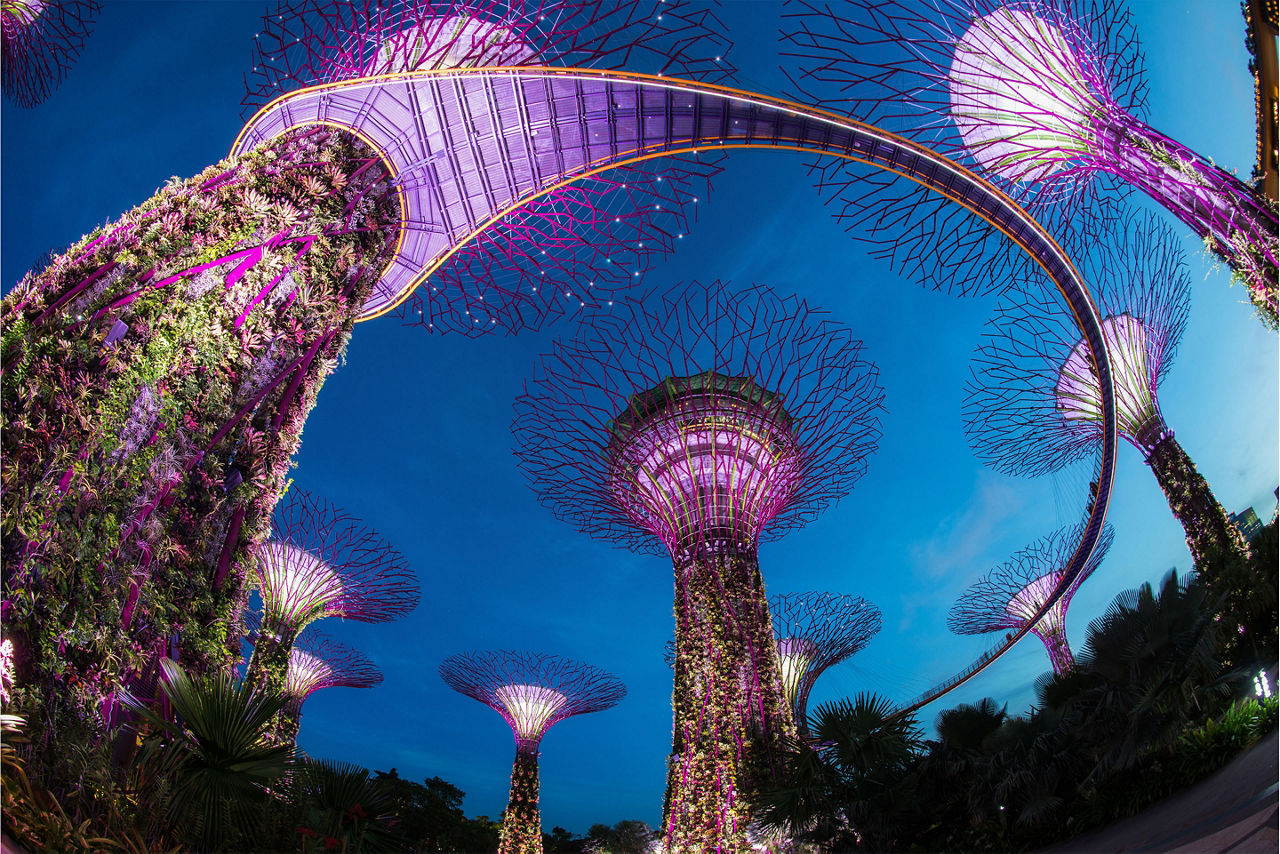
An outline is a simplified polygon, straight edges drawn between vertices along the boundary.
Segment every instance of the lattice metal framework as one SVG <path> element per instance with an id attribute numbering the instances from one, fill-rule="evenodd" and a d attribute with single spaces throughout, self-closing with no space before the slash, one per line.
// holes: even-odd
<path id="1" fill-rule="evenodd" d="M 718 283 L 675 287 L 590 319 L 574 342 L 556 344 L 516 402 L 516 455 L 545 506 L 584 532 L 639 550 L 667 550 L 676 572 L 675 736 L 664 819 L 669 850 L 743 846 L 749 791 L 774 768 L 780 743 L 793 729 L 756 554 L 758 542 L 804 524 L 852 488 L 877 444 L 882 393 L 874 369 L 849 331 L 794 298 L 782 298 L 763 287 L 731 288 Z"/>
<path id="2" fill-rule="evenodd" d="M 1017 282 L 997 305 L 974 362 L 964 414 L 970 444 L 977 455 L 1002 473 L 1039 475 L 1057 470 L 1096 451 L 1100 426 L 1097 383 L 1069 313 L 1063 312 L 1035 281 Z M 1187 320 L 1190 304 L 1190 275 L 1173 231 L 1152 215 L 1134 215 L 1091 241 L 1074 247 L 1078 266 L 1094 287 L 1113 369 L 1118 432 L 1148 458 L 1155 443 L 1169 433 L 1159 410 L 1157 390 L 1170 369 Z"/>
<path id="3" fill-rule="evenodd" d="M 396 93 L 390 106 L 366 90 L 366 106 L 353 122 L 402 129 L 432 150 L 428 160 L 397 162 L 404 190 L 412 198 L 422 191 L 424 208 L 411 205 L 405 243 L 429 240 L 438 225 L 433 217 L 440 206 L 462 244 L 412 297 L 404 286 L 419 270 L 392 268 L 387 284 L 365 306 L 366 317 L 394 309 L 402 321 L 429 329 L 474 334 L 539 325 L 545 317 L 602 301 L 618 289 L 630 287 L 690 229 L 697 199 L 707 197 L 718 158 L 686 156 L 632 165 L 562 187 L 507 211 L 500 183 L 522 173 L 521 164 L 505 175 L 487 175 L 484 168 L 495 159 L 537 150 L 543 167 L 556 159 L 554 134 L 540 124 L 537 106 L 468 100 L 467 110 L 490 115 L 462 128 L 452 122 L 460 113 L 417 112 L 406 125 L 394 111 L 404 107 Z M 546 66 L 617 68 L 716 82 L 732 73 L 723 27 L 708 8 L 685 0 L 626 0 L 604 4 L 579 0 L 447 0 L 403 2 L 293 0 L 279 5 L 257 40 L 258 55 L 246 105 L 255 111 L 279 95 L 307 87 L 395 73 L 455 68 Z M 484 138 L 501 110 L 529 111 L 519 135 L 492 142 Z M 609 135 L 606 125 L 598 119 L 578 132 Z M 454 178 L 440 181 L 429 174 L 444 171 Z"/>
<path id="4" fill-rule="evenodd" d="M 1110 525 L 1106 525 L 1094 551 L 1084 568 L 1055 600 L 1052 595 L 1063 579 L 1063 570 L 1080 535 L 1079 530 L 1064 528 L 1036 541 L 991 570 L 984 578 L 966 591 L 948 614 L 947 627 L 959 634 L 982 634 L 1031 626 L 1030 631 L 1044 643 L 1055 672 L 1060 674 L 1074 667 L 1074 659 L 1067 640 L 1065 622 L 1071 599 L 1080 586 L 1098 567 L 1104 559 L 1114 539 L 1114 532 Z M 1035 615 L 1051 601 L 1050 609 L 1036 621 Z"/>
<path id="5" fill-rule="evenodd" d="M 314 631 L 301 634 L 291 651 L 284 688 L 299 704 L 319 689 L 332 687 L 369 688 L 384 681 L 382 673 L 365 654 Z"/>
<path id="6" fill-rule="evenodd" d="M 420 594 L 417 579 L 404 557 L 375 532 L 341 508 L 294 487 L 276 507 L 271 540 L 258 549 L 255 567 L 264 610 L 264 622 L 268 629 L 281 626 L 297 632 L 316 619 L 333 616 L 365 622 L 381 622 L 402 617 L 418 605 Z"/>
<path id="7" fill-rule="evenodd" d="M 4 96 L 19 106 L 30 108 L 42 103 L 62 81 L 68 69 L 75 61 L 100 10 L 99 0 L 5 0 L 0 7 L 0 44 L 3 50 L 0 65 Z"/>
<path id="8" fill-rule="evenodd" d="M 620 680 L 598 667 L 557 656 L 504 650 L 457 654 L 444 660 L 439 667 L 440 676 L 451 688 L 486 705 L 498 712 L 512 729 L 517 748 L 512 773 L 509 802 L 504 816 L 499 853 L 504 854 L 531 854 L 542 851 L 539 806 L 538 745 L 549 727 L 570 716 L 609 709 L 624 698 L 627 690 Z"/>
<path id="9" fill-rule="evenodd" d="M 824 671 L 848 659 L 865 647 L 881 627 L 881 615 L 878 608 L 861 597 L 827 592 L 804 592 L 778 595 L 770 598 L 770 607 L 777 644 L 780 669 L 784 688 L 791 703 L 797 727 L 803 727 L 807 717 L 807 701 L 813 686 Z"/>
<path id="10" fill-rule="evenodd" d="M 720 550 L 741 551 L 805 524 L 850 490 L 862 474 L 880 436 L 878 417 L 883 398 L 876 371 L 849 330 L 795 297 L 781 297 L 761 286 L 732 287 L 717 283 L 680 285 L 592 316 L 577 340 L 556 343 L 516 403 L 516 453 L 541 502 L 583 532 L 640 551 L 680 555 Z"/>
<path id="11" fill-rule="evenodd" d="M 1086 234 L 1115 213 L 1116 191 L 1133 186 L 1147 193 L 1195 231 L 1248 285 L 1256 307 L 1274 325 L 1276 317 L 1276 206 L 1239 179 L 1142 122 L 1146 87 L 1138 41 L 1127 12 L 1117 0 L 1032 0 L 1010 4 L 999 0 L 858 0 L 843 7 L 807 0 L 796 0 L 786 14 L 785 48 L 799 63 L 791 78 L 806 100 L 850 113 L 915 137 L 981 172 L 1060 234 L 1074 218 Z M 926 196 L 876 182 L 851 181 L 845 170 L 830 166 L 818 179 L 850 226 L 868 230 L 883 256 L 934 286 L 964 291 L 972 279 L 999 284 L 1024 264 L 991 270 L 992 251 L 1009 261 L 987 225 L 944 208 Z"/>
<path id="12" fill-rule="evenodd" d="M 453 689 L 491 707 L 500 714 L 512 729 L 518 749 L 536 751 L 542 737 L 551 726 L 568 717 L 611 708 L 626 696 L 626 688 L 620 680 L 598 667 L 557 656 L 504 650 L 453 655 L 439 666 L 440 677 Z"/>
<path id="13" fill-rule="evenodd" d="M 1074 254 L 1085 275 L 1095 285 L 1113 370 L 1118 431 L 1141 454 L 1160 482 L 1173 511 L 1186 530 L 1190 550 L 1197 565 L 1221 548 L 1243 554 L 1244 546 L 1208 486 L 1177 443 L 1159 408 L 1158 387 L 1168 373 L 1189 314 L 1190 276 L 1172 230 L 1152 215 L 1134 215 L 1115 222 L 1112 227 L 1075 247 Z M 1046 474 L 1096 451 L 1101 422 L 1101 399 L 1096 375 L 1080 338 L 1070 330 L 1074 323 L 1031 282 L 1016 284 L 999 303 L 975 360 L 963 412 L 970 444 L 978 456 L 998 470 L 1013 474 Z"/>
<path id="14" fill-rule="evenodd" d="M 433 213 L 435 224 L 421 240 L 405 240 L 387 275 L 406 284 L 383 285 L 383 298 L 393 301 L 442 264 L 480 226 L 459 221 L 452 225 L 425 190 L 442 185 L 451 194 L 480 196 L 499 188 L 505 210 L 513 209 L 563 183 L 615 166 L 663 155 L 744 147 L 820 153 L 906 176 L 982 218 L 1035 259 L 1069 302 L 1087 339 L 1103 385 L 1106 428 L 1098 478 L 1099 489 L 1076 563 L 1084 561 L 1105 515 L 1113 477 L 1114 440 L 1110 369 L 1097 315 L 1086 288 L 1063 251 L 1036 220 L 985 181 L 930 150 L 869 125 L 789 101 L 708 84 L 589 69 L 516 69 L 415 72 L 386 81 L 335 84 L 297 92 L 259 111 L 235 145 L 246 148 L 287 128 L 324 120 L 363 129 L 391 164 L 401 164 L 405 206 Z M 417 127 L 419 116 L 445 117 L 452 134 L 472 134 L 491 155 L 484 163 L 485 181 L 468 194 L 453 172 L 441 171 L 441 144 L 390 132 L 388 128 Z M 503 148 L 500 140 L 526 136 L 531 115 L 548 131 L 546 144 L 535 151 Z M 581 133 L 593 116 L 608 120 L 611 130 L 597 140 Z M 377 114 L 384 120 L 363 125 L 361 118 Z M 498 104 L 497 122 L 489 105 Z M 396 100 L 389 92 L 395 81 Z"/>

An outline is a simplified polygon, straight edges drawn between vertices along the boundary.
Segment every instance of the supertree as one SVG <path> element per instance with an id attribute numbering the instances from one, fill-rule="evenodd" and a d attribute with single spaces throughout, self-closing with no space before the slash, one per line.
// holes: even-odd
<path id="1" fill-rule="evenodd" d="M 377 534 L 345 511 L 294 487 L 277 506 L 271 539 L 257 549 L 253 563 L 262 604 L 261 626 L 249 666 L 249 678 L 274 689 L 287 685 L 292 676 L 294 642 L 305 627 L 319 618 L 338 617 L 365 622 L 381 622 L 404 616 L 419 604 L 418 581 L 403 556 Z"/>
<path id="2" fill-rule="evenodd" d="M 516 744 L 508 804 L 502 824 L 500 854 L 532 854 L 543 851 L 540 826 L 538 757 L 540 741 L 553 724 L 572 716 L 611 708 L 624 698 L 627 690 L 620 680 L 598 667 L 553 655 L 502 650 L 452 655 L 439 665 L 440 676 L 451 688 L 484 704 L 498 712 L 512 729 Z"/>
<path id="3" fill-rule="evenodd" d="M 1085 274 L 1096 285 L 1103 330 L 1113 365 L 1118 432 L 1144 456 L 1182 527 L 1195 565 L 1203 568 L 1212 557 L 1244 559 L 1247 553 L 1243 539 L 1165 422 L 1156 393 L 1171 364 L 1188 315 L 1190 278 L 1174 234 L 1152 215 L 1136 215 L 1117 221 L 1096 240 L 1082 242 L 1073 252 Z M 1025 281 L 1013 286 L 996 308 L 984 341 L 975 357 L 964 412 L 969 443 L 979 457 L 1003 473 L 1040 475 L 1057 469 L 1097 451 L 1101 420 L 1101 398 L 1095 371 L 1071 320 L 1046 298 L 1039 284 Z"/>
<path id="4" fill-rule="evenodd" d="M 236 140 L 232 156 L 189 181 L 174 181 L 130 213 L 96 230 L 19 283 L 0 308 L 4 432 L 0 435 L 0 558 L 6 626 L 14 637 L 19 703 L 35 720 L 47 704 L 89 709 L 160 640 L 177 639 L 179 656 L 195 670 L 226 665 L 239 654 L 233 635 L 251 550 L 267 538 L 271 509 L 284 490 L 289 460 L 319 389 L 340 358 L 354 323 L 393 305 L 491 227 L 575 182 L 656 158 L 748 147 L 822 152 L 905 174 L 992 223 L 1047 269 L 1078 317 L 1100 370 L 1104 410 L 1111 412 L 1109 365 L 1087 291 L 1062 250 L 1033 218 L 980 178 L 935 153 L 871 126 L 780 99 L 670 76 L 568 66 L 493 68 L 481 56 L 472 64 L 338 79 L 289 91 L 262 108 Z M 664 13 L 677 4 L 659 3 L 629 26 L 583 31 L 581 52 L 564 50 L 553 59 L 601 55 L 600 65 L 624 64 L 644 49 L 669 57 L 689 57 L 704 25 Z M 497 318 L 466 309 L 431 328 L 498 328 Z M 336 51 L 358 33 L 345 24 L 326 30 Z M 1108 496 L 1112 475 L 1105 461 L 1099 473 L 1100 495 Z M 586 308 L 581 289 L 566 288 L 563 299 Z M 436 27 L 469 43 L 472 28 Z M 1105 514 L 1106 500 L 1097 503 L 1089 538 Z M 583 4 L 588 16 L 618 7 Z M 558 18 L 549 12 L 537 24 L 550 28 Z M 710 60 L 689 76 L 723 66 Z M 496 288 L 482 303 L 501 303 Z M 1109 421 L 1103 441 L 1116 440 Z"/>
<path id="5" fill-rule="evenodd" d="M 390 269 L 365 306 L 364 317 L 394 311 L 403 322 L 429 329 L 474 334 L 540 324 L 545 316 L 607 300 L 617 289 L 628 287 L 688 231 L 696 200 L 706 196 L 720 157 L 684 155 L 635 164 L 561 186 L 505 212 L 499 187 L 483 193 L 460 185 L 497 152 L 466 143 L 449 147 L 447 167 L 458 175 L 456 196 L 449 180 L 408 161 L 397 170 L 411 209 L 405 240 L 429 241 L 439 226 L 428 209 L 414 222 L 416 192 L 447 192 L 444 224 L 458 237 L 450 254 L 428 269 L 409 265 Z M 618 68 L 700 80 L 721 81 L 734 71 L 726 56 L 730 47 L 714 14 L 695 0 L 625 0 L 604 4 L 582 0 L 433 0 L 418 2 L 283 0 L 256 41 L 257 55 L 245 112 L 246 120 L 280 95 L 318 85 L 383 75 L 465 68 L 534 67 Z M 528 167 L 514 163 L 512 169 L 540 171 L 551 164 L 539 160 Z M 427 130 L 427 147 L 433 147 L 432 133 L 451 132 L 438 123 Z M 408 115 L 386 117 L 393 127 L 401 126 Z M 531 138 L 523 145 L 555 156 Z M 240 144 L 253 144 L 262 133 L 257 130 Z"/>
<path id="6" fill-rule="evenodd" d="M 770 598 L 770 603 L 782 680 L 798 729 L 806 726 L 808 697 L 817 679 L 829 668 L 846 660 L 864 648 L 881 627 L 881 615 L 878 608 L 860 597 L 826 592 L 785 593 Z"/>
<path id="7" fill-rule="evenodd" d="M 668 850 L 740 850 L 745 843 L 746 801 L 755 781 L 775 771 L 782 739 L 795 732 L 781 677 L 757 553 L 758 543 L 806 523 L 854 486 L 876 446 L 882 395 L 875 370 L 850 332 L 794 298 L 783 298 L 760 286 L 731 288 L 716 284 L 679 286 L 592 318 L 577 340 L 555 344 L 516 403 L 516 455 L 543 503 L 582 531 L 637 550 L 669 553 L 674 565 L 676 631 L 673 752 L 670 760 L 664 821 Z"/>
<path id="8" fill-rule="evenodd" d="M 296 741 L 303 702 L 318 690 L 332 687 L 369 688 L 383 682 L 383 675 L 366 655 L 312 630 L 301 635 L 290 652 L 287 672 L 283 687 L 290 700 L 281 711 L 278 736 L 284 740 Z"/>
<path id="9" fill-rule="evenodd" d="M 2 49 L 1 61 L 4 96 L 20 107 L 31 108 L 43 102 L 62 81 L 68 69 L 75 61 L 100 9 L 99 0 L 4 0 L 0 7 L 0 43 Z"/>
<path id="10" fill-rule="evenodd" d="M 1024 628 L 1052 598 L 1064 576 L 1064 571 L 1079 543 L 1080 531 L 1070 528 L 1064 528 L 1034 542 L 1011 556 L 1009 560 L 991 569 L 985 577 L 965 591 L 949 613 L 947 626 L 956 634 L 979 634 Z M 1045 614 L 1031 626 L 1030 631 L 1044 643 L 1055 673 L 1062 674 L 1076 665 L 1068 643 L 1065 627 L 1067 612 L 1073 595 L 1104 559 L 1114 539 L 1114 530 L 1107 524 L 1090 557 Z"/>
<path id="11" fill-rule="evenodd" d="M 982 173 L 1061 234 L 1072 217 L 1084 217 L 1084 233 L 1116 212 L 1115 191 L 1132 186 L 1146 193 L 1194 230 L 1245 284 L 1261 317 L 1274 327 L 1277 317 L 1277 215 L 1275 203 L 1230 173 L 1144 123 L 1146 86 L 1139 44 L 1127 12 L 1118 0 L 859 0 L 839 7 L 813 0 L 793 0 L 784 40 L 800 64 L 792 79 L 809 100 L 903 131 Z M 987 250 L 989 227 L 883 181 L 861 186 L 832 166 L 819 178 L 852 225 L 868 228 L 886 256 L 935 285 L 964 288 Z M 941 266 L 927 251 L 939 247 Z"/>
<path id="12" fill-rule="evenodd" d="M 253 547 L 263 542 L 305 419 L 325 378 L 340 360 L 355 320 L 375 314 L 425 267 L 419 249 L 446 234 L 450 252 L 464 247 L 501 219 L 493 210 L 444 230 L 415 218 L 407 203 L 426 182 L 468 199 L 485 179 L 471 144 L 479 139 L 449 107 L 439 105 L 429 119 L 395 121 L 397 141 L 373 140 L 371 126 L 386 128 L 379 113 L 335 121 L 318 118 L 239 141 L 232 156 L 188 181 L 173 181 L 133 211 L 91 233 L 25 277 L 3 303 L 3 557 L 5 626 L 14 636 L 20 684 L 44 686 L 21 698 L 31 712 L 50 702 L 90 709 L 127 671 L 144 667 L 154 645 L 176 635 L 189 667 L 223 666 L 238 654 L 232 632 Z M 624 63 L 629 48 L 665 57 L 662 69 L 691 75 L 723 73 L 723 63 L 690 59 L 715 20 L 693 14 L 647 15 L 645 0 L 598 8 L 595 4 L 547 1 L 533 6 L 465 3 L 334 6 L 329 44 L 336 49 L 384 34 L 392 46 L 412 36 L 427 54 L 445 52 L 465 67 L 487 61 L 473 26 L 441 26 L 440 17 L 518 15 L 523 37 L 552 39 L 552 60 Z M 642 235 L 644 246 L 617 256 L 635 279 L 649 238 L 687 227 L 682 208 L 714 167 L 676 166 L 668 180 L 651 170 L 649 188 L 621 187 L 593 212 L 591 222 L 628 221 L 634 231 L 546 231 L 547 253 L 565 263 L 538 271 L 552 303 L 565 269 L 612 268 L 613 257 L 590 258 L 594 241 Z M 496 312 L 482 324 L 466 304 L 441 303 L 432 308 L 436 329 L 465 328 L 474 335 L 501 314 L 510 330 L 541 315 L 492 291 L 477 297 Z M 529 127 L 525 148 L 510 150 L 510 175 L 559 184 L 535 128 Z M 447 180 L 417 154 L 441 142 L 442 125 L 448 129 L 457 170 Z M 281 28 L 313 21 L 315 9 L 280 7 L 260 43 L 280 38 Z M 563 202 L 559 224 L 588 209 L 590 194 Z M 340 92 L 362 86 L 336 71 L 326 77 Z M 588 253 L 556 255 L 556 240 Z M 472 265 L 469 283 L 484 288 L 481 266 Z M 405 156 L 422 163 L 429 174 L 406 169 Z M 432 211 L 453 218 L 452 202 Z M 522 258 L 540 254 L 524 243 Z"/>

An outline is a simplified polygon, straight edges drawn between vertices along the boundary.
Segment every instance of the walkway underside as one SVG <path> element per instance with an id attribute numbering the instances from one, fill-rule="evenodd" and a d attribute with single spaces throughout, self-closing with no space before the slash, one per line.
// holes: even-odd
<path id="1" fill-rule="evenodd" d="M 1097 365 L 1104 408 L 1103 458 L 1084 536 L 1058 587 L 1066 591 L 1084 565 L 1100 533 L 1112 485 L 1117 431 L 1111 366 L 1104 347 L 1100 319 L 1083 281 L 1057 243 L 1029 214 L 993 186 L 961 166 L 909 140 L 852 119 L 772 97 L 707 84 L 620 72 L 584 69 L 508 68 L 419 72 L 328 84 L 291 93 L 264 107 L 241 133 L 234 150 L 249 149 L 293 126 L 321 123 L 350 129 L 382 151 L 396 175 L 406 216 L 400 250 L 367 302 L 361 319 L 369 319 L 394 308 L 456 251 L 492 223 L 527 202 L 575 180 L 636 161 L 669 154 L 748 147 L 833 155 L 885 169 L 931 188 L 985 219 L 1038 261 L 1063 294 Z M 941 693 L 986 666 L 999 655 L 986 656 Z M 1023 628 L 999 652 L 1026 633 Z"/>

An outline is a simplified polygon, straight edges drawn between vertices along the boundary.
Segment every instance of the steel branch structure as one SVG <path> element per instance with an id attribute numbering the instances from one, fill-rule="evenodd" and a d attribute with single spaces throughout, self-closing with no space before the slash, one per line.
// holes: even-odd
<path id="1" fill-rule="evenodd" d="M 864 648 L 881 627 L 881 615 L 878 608 L 860 597 L 826 592 L 808 592 L 777 595 L 769 600 L 776 640 L 782 680 L 798 729 L 806 726 L 808 696 L 820 675 L 829 668 L 846 660 Z"/>
<path id="2" fill-rule="evenodd" d="M 31 108 L 43 102 L 62 81 L 69 67 L 77 57 L 100 9 L 99 0 L 5 0 L 0 7 L 0 43 L 2 50 L 0 65 L 4 96 L 20 107 Z"/>
<path id="3" fill-rule="evenodd" d="M 442 169 L 468 185 L 455 195 L 447 180 L 420 186 L 432 195 L 424 208 L 410 205 L 405 242 L 429 240 L 438 227 L 435 217 L 471 226 L 455 233 L 461 245 L 411 297 L 405 285 L 422 271 L 391 269 L 389 282 L 374 293 L 364 311 L 370 317 L 394 309 L 402 321 L 437 332 L 456 331 L 471 335 L 540 325 L 545 317 L 605 301 L 619 290 L 630 287 L 689 230 L 698 199 L 707 197 L 718 158 L 685 156 L 629 165 L 554 189 L 511 210 L 502 210 L 503 195 L 482 169 L 492 159 L 535 148 L 545 153 L 543 169 L 557 156 L 538 137 L 537 123 L 494 143 L 476 137 L 496 116 L 463 130 L 449 120 L 460 114 L 381 115 L 381 104 L 354 121 L 417 136 L 434 150 L 430 161 L 396 164 L 409 197 L 431 171 Z M 254 110 L 291 91 L 388 74 L 461 68 L 556 66 L 628 69 L 688 79 L 718 81 L 732 73 L 721 25 L 710 11 L 686 0 L 626 0 L 604 4 L 582 0 L 440 0 L 413 2 L 295 0 L 281 4 L 256 42 L 259 53 L 247 106 Z M 468 101 L 468 110 L 496 112 L 502 104 Z M 325 113 L 332 118 L 345 118 L 341 109 Z"/>
<path id="4" fill-rule="evenodd" d="M 1189 312 L 1190 277 L 1172 231 L 1151 215 L 1138 215 L 1116 221 L 1099 239 L 1082 242 L 1075 254 L 1087 278 L 1095 284 L 1114 375 L 1119 434 L 1140 451 L 1156 476 L 1174 514 L 1186 531 L 1187 543 L 1197 567 L 1208 557 L 1225 553 L 1244 555 L 1244 542 L 1166 424 L 1159 405 L 1157 390 L 1171 364 Z M 978 456 L 999 470 L 1011 474 L 1045 474 L 1096 451 L 1100 427 L 1101 400 L 1096 375 L 1070 318 L 1045 299 L 1037 284 L 1025 282 L 1013 286 L 999 305 L 975 360 L 964 411 L 969 441 Z"/>
<path id="5" fill-rule="evenodd" d="M 1098 316 L 1072 263 L 1042 226 L 991 184 L 927 148 L 844 116 L 711 83 L 598 69 L 518 66 L 405 71 L 318 83 L 280 97 L 260 110 L 234 145 L 235 154 L 189 181 L 172 182 L 147 202 L 87 236 L 23 282 L 4 299 L 3 446 L 3 595 L 16 641 L 35 640 L 54 600 L 72 637 L 89 637 L 88 624 L 119 623 L 118 635 L 102 641 L 126 669 L 144 665 L 133 649 L 148 649 L 181 626 L 182 659 L 199 667 L 222 666 L 234 655 L 225 627 L 238 613 L 251 552 L 262 543 L 303 425 L 357 318 L 401 300 L 491 226 L 541 198 L 606 171 L 684 154 L 703 157 L 738 148 L 818 153 L 907 176 L 988 222 L 1042 265 L 1073 310 L 1099 372 L 1106 425 L 1097 501 L 1074 563 L 1085 560 L 1105 514 L 1115 442 L 1109 367 Z M 20 643 L 19 678 L 49 679 L 81 668 L 78 644 Z M 109 668 L 58 683 L 59 703 L 92 707 L 120 679 Z M 467 310 L 450 322 L 467 328 L 485 325 Z M 57 591 L 82 590 L 75 601 Z"/>
<path id="6" fill-rule="evenodd" d="M 1075 576 L 1059 596 L 1054 595 L 1063 578 L 1062 568 L 1066 566 L 1080 531 L 1069 528 L 1061 529 L 1031 544 L 991 570 L 983 579 L 968 589 L 952 609 L 947 618 L 948 627 L 958 634 L 980 634 L 1027 627 L 1044 643 L 1055 673 L 1061 674 L 1074 667 L 1075 662 L 1068 643 L 1065 622 L 1071 598 L 1083 582 L 1098 568 L 1113 542 L 1114 530 L 1107 524 L 1092 555 L 1082 571 Z M 1051 605 L 1042 617 L 1035 617 L 1047 605 Z"/>
<path id="7" fill-rule="evenodd" d="M 516 455 L 543 503 L 583 532 L 638 550 L 669 552 L 676 575 L 675 737 L 669 771 L 665 821 L 668 850 L 734 849 L 745 843 L 746 797 L 755 782 L 772 772 L 782 739 L 793 731 L 756 555 L 758 543 L 804 524 L 853 488 L 877 442 L 882 393 L 874 369 L 849 331 L 794 298 L 783 298 L 762 287 L 732 288 L 718 283 L 676 287 L 592 318 L 576 341 L 556 344 L 516 403 Z"/>
<path id="8" fill-rule="evenodd" d="M 453 655 L 439 665 L 440 676 L 451 688 L 486 705 L 498 712 L 511 727 L 516 743 L 509 799 L 501 832 L 500 854 L 540 854 L 543 848 L 540 828 L 538 760 L 540 740 L 551 726 L 570 716 L 612 708 L 626 696 L 624 683 L 600 668 L 557 656 L 502 650 Z"/>
<path id="9" fill-rule="evenodd" d="M 262 627 L 249 670 L 251 677 L 276 687 L 287 682 L 292 663 L 290 652 L 299 633 L 314 620 L 333 616 L 365 622 L 380 622 L 398 618 L 416 608 L 420 597 L 417 579 L 402 555 L 357 519 L 325 501 L 295 487 L 277 506 L 271 539 L 257 550 L 254 567 L 263 605 Z"/>
<path id="10" fill-rule="evenodd" d="M 792 77 L 804 98 L 900 130 L 977 169 L 1061 234 L 1073 217 L 1083 216 L 1085 233 L 1115 213 L 1107 199 L 1123 186 L 1141 189 L 1188 225 L 1245 283 L 1262 318 L 1276 325 L 1277 217 L 1275 204 L 1228 172 L 1143 123 L 1145 83 L 1138 40 L 1119 0 L 939 0 L 857 0 L 835 13 L 830 3 L 796 0 L 787 15 L 786 50 L 800 62 Z M 939 209 L 936 203 L 918 194 L 894 197 L 892 187 L 851 183 L 838 171 L 825 171 L 820 180 L 852 225 L 868 228 L 889 259 L 935 285 L 963 289 L 987 258 L 990 247 L 983 224 Z M 947 265 L 938 272 L 915 264 L 937 245 Z M 896 206 L 894 217 L 880 217 L 885 199 Z M 894 234 L 905 218 L 909 225 L 903 238 Z"/>

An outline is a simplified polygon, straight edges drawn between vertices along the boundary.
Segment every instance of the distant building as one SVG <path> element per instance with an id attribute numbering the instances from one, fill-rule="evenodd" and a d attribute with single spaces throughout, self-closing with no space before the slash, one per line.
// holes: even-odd
<path id="1" fill-rule="evenodd" d="M 1229 519 L 1236 527 L 1247 541 L 1251 541 L 1262 530 L 1263 525 L 1253 508 L 1249 507 L 1237 513 L 1230 514 Z"/>

